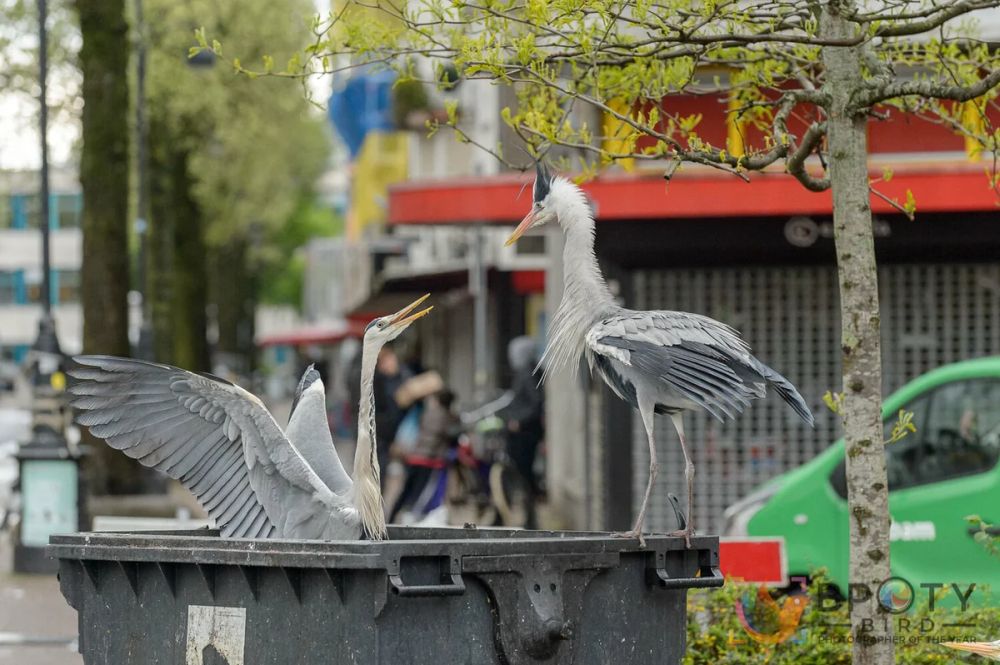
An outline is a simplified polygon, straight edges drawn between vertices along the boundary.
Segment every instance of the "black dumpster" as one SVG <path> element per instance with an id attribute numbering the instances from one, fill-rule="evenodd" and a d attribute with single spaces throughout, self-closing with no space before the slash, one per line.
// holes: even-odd
<path id="1" fill-rule="evenodd" d="M 428 665 L 549 663 L 590 665 L 663 664 L 680 662 L 685 648 L 686 589 L 720 585 L 717 538 L 695 537 L 689 550 L 680 538 L 648 536 L 645 546 L 601 533 L 390 527 L 390 540 L 379 542 L 260 541 L 220 539 L 212 531 L 141 533 L 84 533 L 51 538 L 50 553 L 59 560 L 61 590 L 79 616 L 79 648 L 87 664 L 241 665 L 344 664 Z"/>

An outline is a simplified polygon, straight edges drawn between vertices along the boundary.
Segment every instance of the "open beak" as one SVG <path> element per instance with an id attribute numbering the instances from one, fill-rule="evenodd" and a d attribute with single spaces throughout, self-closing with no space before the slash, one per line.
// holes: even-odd
<path id="1" fill-rule="evenodd" d="M 997 658 L 998 654 L 998 648 L 994 644 L 986 642 L 942 642 L 941 645 L 962 651 L 973 653 L 988 658 Z"/>
<path id="2" fill-rule="evenodd" d="M 429 313 L 433 309 L 433 305 L 415 313 L 409 314 L 431 295 L 427 294 L 421 297 L 392 316 L 389 324 L 395 327 L 398 326 L 406 326 Z"/>
<path id="3" fill-rule="evenodd" d="M 531 227 L 535 220 L 535 211 L 533 208 L 523 219 L 505 243 L 505 247 L 513 244 Z"/>

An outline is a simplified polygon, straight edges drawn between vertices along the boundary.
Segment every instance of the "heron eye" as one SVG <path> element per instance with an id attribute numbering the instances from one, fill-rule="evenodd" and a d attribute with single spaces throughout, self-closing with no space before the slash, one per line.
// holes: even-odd
<path id="1" fill-rule="evenodd" d="M 383 328 L 385 324 L 383 320 L 382 322 L 381 319 L 378 324 L 377 324 L 379 328 Z"/>

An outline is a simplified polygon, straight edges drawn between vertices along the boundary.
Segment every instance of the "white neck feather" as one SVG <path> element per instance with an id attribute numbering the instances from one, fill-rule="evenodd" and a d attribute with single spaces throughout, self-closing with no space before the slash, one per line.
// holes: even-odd
<path id="1" fill-rule="evenodd" d="M 379 349 L 364 345 L 362 352 L 362 393 L 359 408 L 357 447 L 354 460 L 353 479 L 354 504 L 361 518 L 363 528 L 368 537 L 374 540 L 384 540 L 387 534 L 380 482 L 380 470 L 376 451 L 375 414 L 373 379 Z"/>
<path id="2" fill-rule="evenodd" d="M 585 348 L 585 335 L 591 326 L 614 311 L 616 304 L 600 272 L 594 252 L 594 221 L 582 192 L 576 186 L 558 177 L 551 186 L 558 199 L 557 214 L 565 235 L 563 255 L 564 291 L 548 332 L 548 339 L 541 363 L 545 376 L 562 368 L 568 368 L 575 375 L 579 367 L 579 359 Z"/>

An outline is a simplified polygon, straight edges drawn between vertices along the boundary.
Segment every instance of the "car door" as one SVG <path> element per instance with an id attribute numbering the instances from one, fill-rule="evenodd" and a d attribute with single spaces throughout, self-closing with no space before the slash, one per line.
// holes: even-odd
<path id="1" fill-rule="evenodd" d="M 891 555 L 893 574 L 905 577 L 919 593 L 921 583 L 959 583 L 963 588 L 970 584 L 1000 586 L 1000 565 L 972 538 L 966 517 L 977 513 L 988 521 L 1000 522 L 1000 380 L 994 377 L 958 381 L 941 385 L 921 396 L 913 406 L 918 431 L 889 446 L 886 457 L 889 465 L 890 511 L 893 518 Z"/>

